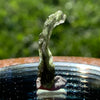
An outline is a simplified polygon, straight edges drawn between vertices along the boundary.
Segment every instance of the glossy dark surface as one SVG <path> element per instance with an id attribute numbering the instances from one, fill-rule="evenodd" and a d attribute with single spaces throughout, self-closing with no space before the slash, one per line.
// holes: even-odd
<path id="1" fill-rule="evenodd" d="M 54 63 L 56 66 L 56 70 L 55 75 L 60 75 L 66 79 L 67 81 L 67 83 L 64 89 L 66 90 L 67 94 L 65 99 L 63 100 L 92 100 L 100 100 L 100 68 L 99 66 L 95 66 L 83 64 L 74 63 L 58 62 L 54 62 Z M 30 63 L 28 64 L 24 64 L 0 68 L 0 100 L 37 100 L 36 91 L 36 85 L 37 73 L 38 67 L 37 69 L 38 63 Z M 59 95 L 58 96 L 59 98 Z"/>

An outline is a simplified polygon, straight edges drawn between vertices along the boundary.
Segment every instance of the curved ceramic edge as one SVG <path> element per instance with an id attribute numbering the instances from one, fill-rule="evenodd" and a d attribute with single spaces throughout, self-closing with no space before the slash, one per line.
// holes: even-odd
<path id="1" fill-rule="evenodd" d="M 70 67 L 72 66 L 75 67 L 79 68 L 83 70 L 87 69 L 91 69 L 100 71 L 100 66 L 93 65 L 87 64 L 74 63 L 68 62 L 54 62 L 55 65 L 58 66 L 63 66 L 63 68 L 64 70 L 64 66 Z M 14 67 L 12 68 L 17 67 L 18 68 L 19 67 L 20 68 L 25 67 L 23 68 L 28 67 L 35 67 L 39 65 L 39 63 L 37 62 L 33 62 L 35 63 L 28 63 L 15 65 L 10 65 L 9 68 L 10 68 Z M 6 65 L 4 68 L 8 68 Z M 0 68 L 1 70 L 3 67 Z M 61 68 L 62 67 L 60 67 L 60 68 Z"/>
<path id="2" fill-rule="evenodd" d="M 53 57 L 53 61 L 56 62 L 66 62 L 75 63 L 86 64 L 100 66 L 100 59 L 96 58 L 92 58 L 82 57 L 67 57 L 61 56 L 63 57 Z M 39 57 L 27 57 L 25 58 L 18 58 L 8 59 L 0 60 L 0 67 L 3 67 L 8 66 L 21 64 L 30 63 L 39 62 Z"/>

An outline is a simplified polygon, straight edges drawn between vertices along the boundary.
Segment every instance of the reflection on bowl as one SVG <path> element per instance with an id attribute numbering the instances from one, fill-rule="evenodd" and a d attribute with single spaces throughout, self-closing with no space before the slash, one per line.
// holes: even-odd
<path id="1" fill-rule="evenodd" d="M 73 63 L 61 62 L 54 62 L 56 71 L 55 70 L 55 75 L 59 75 L 63 77 L 67 80 L 67 83 L 64 89 L 66 90 L 66 95 L 64 95 L 64 98 L 59 95 L 58 95 L 54 93 L 53 95 L 56 95 L 56 97 L 52 98 L 52 94 L 51 96 L 48 97 L 52 100 L 78 100 L 92 100 L 90 99 L 96 100 L 100 100 L 100 68 L 99 66 L 95 66 L 84 64 Z M 37 70 L 38 70 L 37 65 L 38 67 L 38 63 L 29 63 L 27 64 L 22 64 L 13 66 L 5 67 L 0 68 L 0 100 L 16 100 L 14 99 L 21 100 L 37 100 L 38 98 L 36 94 L 37 89 L 36 88 Z M 45 96 L 44 97 L 45 99 Z"/>

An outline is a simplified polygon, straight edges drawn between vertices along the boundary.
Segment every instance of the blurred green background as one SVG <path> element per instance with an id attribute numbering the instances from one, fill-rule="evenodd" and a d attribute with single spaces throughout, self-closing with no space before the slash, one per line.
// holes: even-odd
<path id="1" fill-rule="evenodd" d="M 0 0 L 0 59 L 20 57 L 38 56 L 38 40 L 39 34 L 42 30 L 44 22 L 48 16 L 49 15 L 60 9 L 61 10 L 67 15 L 67 19 L 65 23 L 61 25 L 56 27 L 53 31 L 53 32 L 50 43 L 50 48 L 54 56 L 74 56 L 91 57 L 95 57 L 100 58 L 100 0 Z"/>

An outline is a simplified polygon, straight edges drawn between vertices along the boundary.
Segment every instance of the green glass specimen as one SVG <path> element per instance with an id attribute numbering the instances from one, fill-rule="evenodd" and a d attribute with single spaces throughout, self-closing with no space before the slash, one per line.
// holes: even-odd
<path id="1" fill-rule="evenodd" d="M 55 71 L 55 67 L 53 63 L 52 53 L 51 52 L 48 45 L 49 45 L 50 38 L 52 33 L 53 28 L 60 24 L 64 23 L 65 19 L 66 19 L 66 15 L 64 14 L 63 13 L 63 12 L 59 10 L 59 11 L 56 12 L 50 15 L 47 19 L 44 24 L 43 30 L 40 34 L 39 39 L 39 50 L 40 62 L 38 68 L 39 69 L 38 73 L 38 77 L 40 77 L 41 81 L 41 85 L 45 88 L 52 88 L 52 87 L 54 83 Z"/>

